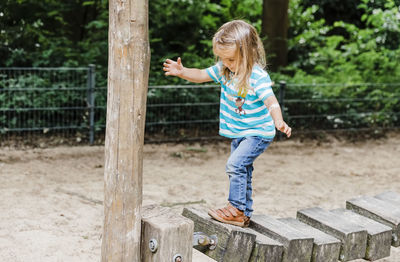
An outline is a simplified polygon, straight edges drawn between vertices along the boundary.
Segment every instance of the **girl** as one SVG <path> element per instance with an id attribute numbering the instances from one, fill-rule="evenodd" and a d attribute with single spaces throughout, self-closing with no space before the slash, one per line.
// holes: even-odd
<path id="1" fill-rule="evenodd" d="M 221 26 L 213 38 L 213 51 L 218 63 L 206 69 L 187 68 L 183 66 L 180 58 L 175 61 L 167 59 L 163 66 L 166 75 L 176 76 L 189 81 L 199 83 L 213 81 L 221 85 L 220 108 L 220 123 L 219 134 L 232 139 L 231 146 L 231 154 L 227 162 L 226 169 L 230 185 L 229 190 L 228 205 L 222 208 L 209 210 L 208 214 L 218 221 L 243 227 L 248 226 L 253 211 L 252 206 L 252 182 L 253 162 L 271 143 L 275 135 L 275 128 L 290 137 L 291 129 L 283 120 L 280 107 L 271 87 L 273 85 L 267 72 L 262 69 L 266 66 L 264 47 L 254 27 L 241 20 L 234 20 Z"/>

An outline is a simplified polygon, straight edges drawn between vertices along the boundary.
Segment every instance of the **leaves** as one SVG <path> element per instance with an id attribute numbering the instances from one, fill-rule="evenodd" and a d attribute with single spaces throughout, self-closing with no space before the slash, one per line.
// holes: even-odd
<path id="1" fill-rule="evenodd" d="M 289 65 L 280 72 L 271 74 L 274 81 L 285 80 L 291 83 L 343 83 L 343 85 L 294 87 L 286 95 L 296 97 L 338 97 L 341 93 L 349 98 L 366 97 L 373 99 L 384 98 L 384 102 L 377 104 L 376 110 L 384 112 L 400 110 L 397 98 L 388 99 L 391 95 L 400 93 L 399 87 L 393 87 L 382 85 L 371 88 L 366 85 L 351 89 L 345 84 L 374 83 L 398 83 L 400 78 L 400 19 L 399 10 L 400 0 L 291 0 L 289 12 L 290 19 L 289 38 Z M 59 1 L 54 0 L 5 0 L 0 13 L 0 67 L 86 66 L 90 64 L 96 64 L 96 86 L 101 87 L 107 86 L 108 47 L 108 1 L 98 0 Z M 176 59 L 180 55 L 185 66 L 203 68 L 214 64 L 211 39 L 216 30 L 224 23 L 233 19 L 245 19 L 254 25 L 260 32 L 263 0 L 173 0 L 169 1 L 151 0 L 149 4 L 149 26 L 151 55 L 150 76 L 149 81 L 150 85 L 187 83 L 177 78 L 165 77 L 161 66 L 166 58 Z M 54 92 L 33 101 L 28 97 L 6 99 L 0 92 L 0 101 L 12 107 L 23 103 L 38 107 L 47 101 L 67 103 L 66 99 L 77 99 L 70 96 L 59 97 Z M 306 104 L 297 106 L 298 112 L 324 112 L 324 110 L 351 113 L 354 107 L 342 104 Z M 322 120 L 315 120 L 318 125 L 334 123 L 340 127 L 352 122 L 340 116 Z M 40 79 L 18 79 L 17 83 L 4 81 L 0 79 L 0 87 L 35 83 L 39 85 L 43 84 Z M 172 92 L 165 94 L 171 98 L 183 99 L 183 95 L 195 100 L 197 95 L 205 98 L 208 94 L 194 94 L 190 92 L 179 94 Z M 106 90 L 97 93 L 96 102 L 101 106 L 105 106 Z M 375 124 L 384 122 L 382 116 L 368 116 Z M 165 96 L 157 91 L 150 91 L 149 97 Z M 179 110 L 170 113 L 175 118 L 184 117 Z M 366 116 L 355 120 L 359 125 L 365 120 Z M 207 112 L 199 111 L 198 115 L 206 118 Z M 368 108 L 361 105 L 353 105 L 362 108 Z"/>

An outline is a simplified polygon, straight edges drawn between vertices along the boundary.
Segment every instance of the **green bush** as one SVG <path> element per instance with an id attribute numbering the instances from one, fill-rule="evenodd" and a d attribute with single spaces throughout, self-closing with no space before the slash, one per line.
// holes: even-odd
<path id="1" fill-rule="evenodd" d="M 400 31 L 399 0 L 351 0 L 347 1 L 333 0 L 291 0 L 289 9 L 290 25 L 288 38 L 289 50 L 289 65 L 278 72 L 270 72 L 274 82 L 287 81 L 285 112 L 296 129 L 327 128 L 388 127 L 399 126 L 400 68 Z M 105 116 L 107 76 L 108 24 L 108 1 L 61 1 L 6 0 L 0 15 L 0 66 L 6 67 L 17 66 L 69 66 L 73 67 L 96 64 L 96 107 L 96 130 L 103 130 L 105 123 Z M 165 77 L 161 66 L 166 58 L 176 59 L 180 55 L 185 66 L 204 68 L 215 63 L 212 51 L 211 38 L 220 25 L 227 21 L 238 18 L 245 19 L 253 24 L 260 32 L 263 1 L 243 0 L 202 1 L 196 0 L 175 0 L 171 1 L 151 0 L 149 4 L 151 59 L 149 85 L 163 85 L 186 84 L 187 82 L 174 77 Z M 54 124 L 56 119 L 72 121 L 72 125 L 87 126 L 87 111 L 62 111 L 50 109 L 56 107 L 86 106 L 86 93 L 62 90 L 70 80 L 57 81 L 48 76 L 27 75 L 14 78 L 0 77 L 0 108 L 20 109 L 14 114 L 4 111 L 0 116 L 0 127 L 16 128 L 31 125 L 45 127 Z M 147 122 L 165 122 L 194 119 L 218 119 L 218 107 L 177 106 L 162 110 L 156 107 L 148 107 Z M 163 89 L 149 89 L 148 104 L 161 103 L 189 103 L 218 102 L 218 93 L 192 89 L 167 90 Z M 34 112 L 28 112 L 25 108 L 36 108 L 49 107 L 46 118 L 37 118 Z M 28 89 L 37 85 L 54 88 L 43 92 Z M 2 91 L 11 88 L 27 89 L 12 94 Z M 163 129 L 167 132 L 180 132 L 170 129 Z M 155 126 L 148 129 L 152 132 L 157 130 Z M 315 116 L 310 118 L 298 117 L 305 115 Z"/>

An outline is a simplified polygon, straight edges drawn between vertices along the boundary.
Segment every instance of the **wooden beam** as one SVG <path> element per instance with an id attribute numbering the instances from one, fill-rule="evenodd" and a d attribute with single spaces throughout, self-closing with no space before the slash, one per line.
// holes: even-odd
<path id="1" fill-rule="evenodd" d="M 217 261 L 211 258 L 199 251 L 194 248 L 191 250 L 193 250 L 193 254 L 192 259 L 193 262 L 215 262 Z"/>
<path id="2" fill-rule="evenodd" d="M 101 258 L 103 262 L 125 262 L 140 261 L 141 212 L 142 196 L 142 157 L 146 107 L 146 102 L 150 56 L 148 34 L 148 0 L 129 0 L 125 1 L 109 0 L 109 44 L 107 116 L 105 150 L 104 193 L 104 221 Z"/>
<path id="3" fill-rule="evenodd" d="M 331 210 L 331 212 L 344 218 L 363 227 L 367 230 L 368 235 L 366 252 L 365 259 L 372 261 L 380 259 L 385 257 L 389 257 L 391 248 L 392 231 L 390 227 L 386 226 L 371 219 L 365 217 L 346 209 L 340 208 L 339 209 Z"/>
<path id="4" fill-rule="evenodd" d="M 341 245 L 341 241 L 333 237 L 298 220 L 294 218 L 282 218 L 278 220 L 298 230 L 307 236 L 314 239 L 313 249 L 312 253 L 311 262 L 337 262 L 339 257 Z"/>
<path id="5" fill-rule="evenodd" d="M 254 230 L 249 228 L 245 228 L 246 231 L 248 231 L 256 236 L 255 244 L 254 245 L 249 262 L 262 262 L 266 261 L 271 262 L 282 262 L 284 248 L 282 244 Z"/>
<path id="6" fill-rule="evenodd" d="M 173 261 L 174 256 L 178 257 L 178 254 L 181 258 L 181 261 L 192 261 L 192 252 L 194 224 L 193 221 L 177 213 L 169 208 L 152 205 L 150 206 L 143 207 L 142 218 L 141 256 L 142 258 L 141 262 Z M 155 249 L 151 250 L 149 246 L 151 241 L 155 241 L 156 245 Z"/>
<path id="7" fill-rule="evenodd" d="M 250 228 L 255 230 L 283 244 L 284 249 L 282 261 L 285 262 L 309 262 L 311 258 L 313 245 L 313 239 L 292 227 L 272 217 L 265 215 L 253 215 L 250 224 Z"/>
<path id="8" fill-rule="evenodd" d="M 383 201 L 391 203 L 393 205 L 400 206 L 400 194 L 396 192 L 392 191 L 388 191 L 384 192 L 375 196 L 375 198 L 379 199 Z"/>
<path id="9" fill-rule="evenodd" d="M 202 232 L 210 236 L 215 234 L 217 237 L 217 245 L 215 249 L 211 250 L 206 246 L 202 247 L 198 246 L 197 249 L 213 259 L 218 261 L 241 262 L 247 262 L 251 255 L 256 237 L 255 235 L 250 233 L 244 229 L 239 227 L 219 222 L 210 218 L 208 214 L 202 210 L 198 210 L 193 208 L 184 208 L 182 215 L 194 221 L 194 230 L 197 232 Z"/>
<path id="10" fill-rule="evenodd" d="M 301 210 L 297 212 L 297 219 L 334 237 L 341 240 L 342 243 L 339 260 L 343 261 L 348 261 L 364 257 L 366 252 L 367 236 L 367 231 L 358 225 L 319 207 L 314 207 Z"/>
<path id="11" fill-rule="evenodd" d="M 346 208 L 350 210 L 363 216 L 367 217 L 392 228 L 392 246 L 396 247 L 400 246 L 400 210 L 399 206 L 390 203 L 379 199 L 374 197 L 364 196 L 360 196 L 346 201 Z"/>

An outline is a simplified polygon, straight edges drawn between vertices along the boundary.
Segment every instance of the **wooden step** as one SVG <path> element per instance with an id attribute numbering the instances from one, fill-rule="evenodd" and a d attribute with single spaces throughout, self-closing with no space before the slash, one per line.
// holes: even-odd
<path id="1" fill-rule="evenodd" d="M 396 247 L 400 246 L 400 239 L 399 241 L 400 233 L 400 211 L 398 206 L 389 203 L 374 197 L 366 196 L 363 196 L 346 201 L 346 208 L 350 210 L 363 216 L 367 217 L 376 221 L 392 228 L 392 246 Z"/>
<path id="2" fill-rule="evenodd" d="M 217 261 L 213 259 L 204 254 L 197 250 L 193 248 L 192 251 L 193 249 L 192 261 L 195 262 L 215 262 Z"/>
<path id="3" fill-rule="evenodd" d="M 142 227 L 141 240 L 141 249 L 142 257 L 141 261 L 145 262 L 166 261 L 172 261 L 175 255 L 180 254 L 184 261 L 192 261 L 192 245 L 194 224 L 191 220 L 178 214 L 170 208 L 153 205 L 149 205 L 147 206 L 143 206 L 141 223 Z M 153 251 L 150 246 L 154 247 Z"/>
<path id="4" fill-rule="evenodd" d="M 253 215 L 251 221 L 250 228 L 255 230 L 283 244 L 284 248 L 282 262 L 309 262 L 311 258 L 312 249 L 313 245 L 313 239 L 304 235 L 304 234 L 292 227 L 274 218 L 270 217 L 266 215 Z"/>
<path id="5" fill-rule="evenodd" d="M 194 232 L 202 232 L 208 235 L 216 235 L 218 239 L 216 248 L 214 250 L 210 250 L 207 246 L 196 246 L 197 249 L 217 261 L 225 261 L 238 262 L 249 261 L 253 248 L 257 236 L 239 227 L 222 223 L 210 218 L 208 214 L 203 210 L 199 210 L 192 208 L 184 208 L 182 215 L 190 219 L 194 222 Z"/>
<path id="6" fill-rule="evenodd" d="M 295 228 L 303 233 L 307 236 L 314 239 L 314 241 L 311 261 L 316 262 L 337 262 L 340 253 L 341 241 L 331 236 L 300 221 L 294 218 L 282 218 L 278 220 Z"/>
<path id="7" fill-rule="evenodd" d="M 388 192 L 384 192 L 375 196 L 375 198 L 377 198 L 386 202 L 388 202 L 393 205 L 398 206 L 400 207 L 400 194 L 396 192 L 392 191 L 386 191 Z"/>
<path id="8" fill-rule="evenodd" d="M 283 248 L 284 250 L 283 244 L 280 243 L 252 229 L 248 228 L 244 230 L 256 235 L 255 246 L 254 244 L 253 250 L 249 262 L 266 262 L 264 261 L 273 262 L 281 262 L 283 255 Z"/>
<path id="9" fill-rule="evenodd" d="M 371 261 L 377 260 L 386 257 L 390 256 L 392 232 L 391 228 L 375 221 L 365 217 L 346 209 L 341 208 L 330 211 L 352 222 L 357 224 L 366 229 L 368 234 L 367 247 L 365 258 Z"/>
<path id="10" fill-rule="evenodd" d="M 367 236 L 367 231 L 361 227 L 342 218 L 328 211 L 318 207 L 304 209 L 297 212 L 297 219 L 309 225 L 335 237 L 341 240 L 342 244 L 339 259 L 342 261 L 347 261 L 365 257 L 366 250 Z"/>

